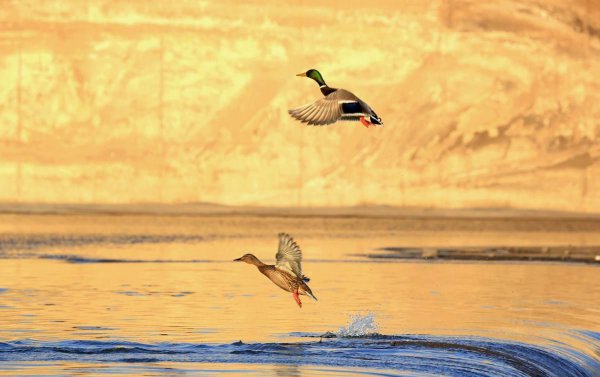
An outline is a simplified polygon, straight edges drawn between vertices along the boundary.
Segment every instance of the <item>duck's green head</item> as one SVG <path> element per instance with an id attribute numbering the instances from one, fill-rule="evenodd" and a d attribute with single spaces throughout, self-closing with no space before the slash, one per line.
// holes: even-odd
<path id="1" fill-rule="evenodd" d="M 300 73 L 296 76 L 306 77 L 310 78 L 316 81 L 320 86 L 322 85 L 326 85 L 324 80 L 322 76 L 318 70 L 314 69 L 310 69 L 304 73 Z"/>

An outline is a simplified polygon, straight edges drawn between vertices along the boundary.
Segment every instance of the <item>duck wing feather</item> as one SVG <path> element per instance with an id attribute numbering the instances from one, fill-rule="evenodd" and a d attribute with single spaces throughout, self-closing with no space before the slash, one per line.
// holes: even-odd
<path id="1" fill-rule="evenodd" d="M 279 244 L 276 256 L 276 267 L 285 269 L 290 271 L 300 279 L 303 279 L 301 264 L 302 258 L 302 251 L 298 245 L 288 233 L 279 233 Z"/>
<path id="2" fill-rule="evenodd" d="M 343 89 L 338 89 L 324 97 L 310 104 L 299 107 L 288 111 L 291 116 L 300 121 L 312 125 L 326 125 L 334 123 L 348 114 L 356 114 L 356 116 L 368 116 L 371 111 L 369 106 L 352 93 Z"/>

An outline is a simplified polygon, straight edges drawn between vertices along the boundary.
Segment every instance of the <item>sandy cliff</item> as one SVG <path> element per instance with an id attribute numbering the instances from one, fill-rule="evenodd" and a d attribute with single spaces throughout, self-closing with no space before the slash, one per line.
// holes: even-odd
<path id="1" fill-rule="evenodd" d="M 297 1 L 286 7 L 277 2 L 189 1 L 155 4 L 133 1 L 3 1 L 0 16 L 0 202 L 82 203 L 181 202 L 199 201 L 238 205 L 309 206 L 371 204 L 437 207 L 505 207 L 600 212 L 600 1 L 495 1 L 408 1 L 340 2 L 339 7 L 315 1 Z M 311 101 L 320 95 L 314 83 L 293 75 L 312 67 L 320 69 L 329 85 L 349 88 L 373 106 L 386 123 L 384 128 L 367 130 L 359 124 L 343 123 L 328 127 L 308 127 L 291 120 L 286 110 Z"/>

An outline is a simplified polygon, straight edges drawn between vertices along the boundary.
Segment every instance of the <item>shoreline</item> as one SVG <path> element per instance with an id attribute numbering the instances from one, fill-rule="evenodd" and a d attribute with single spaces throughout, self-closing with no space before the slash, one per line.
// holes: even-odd
<path id="1" fill-rule="evenodd" d="M 375 253 L 360 254 L 366 258 L 378 260 L 412 260 L 435 261 L 471 261 L 494 262 L 550 262 L 571 263 L 600 264 L 600 247 L 567 246 L 563 247 L 512 247 L 448 248 L 422 248 L 386 247 L 377 249 Z"/>
<path id="2" fill-rule="evenodd" d="M 515 219 L 550 219 L 595 220 L 600 221 L 600 213 L 570 212 L 534 209 L 497 208 L 491 207 L 453 208 L 404 207 L 384 205 L 369 205 L 318 207 L 241 206 L 234 206 L 210 203 L 176 203 L 172 204 L 150 203 L 120 204 L 77 204 L 61 203 L 57 204 L 41 203 L 16 203 L 0 202 L 0 214 L 31 215 L 65 215 L 78 214 L 118 216 L 124 215 L 157 216 L 219 216 L 227 215 L 250 216 L 312 217 L 419 218 L 452 218 Z"/>
<path id="3" fill-rule="evenodd" d="M 80 246 L 98 244 L 115 246 L 129 243 L 154 244 L 200 240 L 222 240 L 238 238 L 271 239 L 282 230 L 304 240 L 321 239 L 332 248 L 338 245 L 327 240 L 360 240 L 366 247 L 357 256 L 373 260 L 475 261 L 557 262 L 600 264 L 600 217 L 542 212 L 498 210 L 440 210 L 370 206 L 339 208 L 300 208 L 231 207 L 205 204 L 145 206 L 114 206 L 0 205 L 0 250 Z"/>

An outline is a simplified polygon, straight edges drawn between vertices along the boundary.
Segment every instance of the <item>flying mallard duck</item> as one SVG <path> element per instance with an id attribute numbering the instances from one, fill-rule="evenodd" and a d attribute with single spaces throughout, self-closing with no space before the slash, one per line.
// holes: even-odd
<path id="1" fill-rule="evenodd" d="M 270 279 L 273 283 L 286 291 L 293 293 L 293 297 L 299 307 L 303 307 L 298 295 L 307 295 L 317 300 L 306 283 L 311 279 L 303 275 L 301 267 L 302 255 L 301 250 L 291 236 L 285 233 L 279 233 L 279 245 L 276 257 L 276 265 L 270 265 L 265 264 L 252 254 L 246 254 L 241 257 L 233 261 L 242 261 L 257 266 L 258 270 Z"/>
<path id="2" fill-rule="evenodd" d="M 304 73 L 297 74 L 297 76 L 308 77 L 316 81 L 325 97 L 318 100 L 311 104 L 288 110 L 291 116 L 301 121 L 310 125 L 328 125 L 340 120 L 355 121 L 360 120 L 363 125 L 367 128 L 372 125 L 378 125 L 383 126 L 383 122 L 371 108 L 367 104 L 352 93 L 344 89 L 338 89 L 329 87 L 325 82 L 320 72 L 314 69 L 311 69 Z"/>

